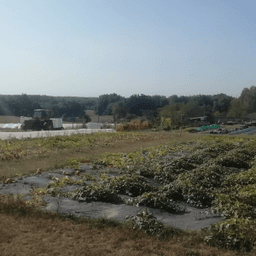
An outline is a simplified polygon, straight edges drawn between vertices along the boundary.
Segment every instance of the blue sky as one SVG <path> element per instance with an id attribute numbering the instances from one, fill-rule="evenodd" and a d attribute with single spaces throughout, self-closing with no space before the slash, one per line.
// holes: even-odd
<path id="1" fill-rule="evenodd" d="M 28 94 L 60 96 L 99 97 L 99 95 L 115 93 L 127 97 L 135 94 L 158 95 L 170 96 L 175 94 L 179 95 L 215 94 L 224 93 L 238 98 L 243 88 L 256 85 L 256 20 L 255 16 L 256 0 L 105 0 L 23 0 L 0 0 L 0 94 Z"/>

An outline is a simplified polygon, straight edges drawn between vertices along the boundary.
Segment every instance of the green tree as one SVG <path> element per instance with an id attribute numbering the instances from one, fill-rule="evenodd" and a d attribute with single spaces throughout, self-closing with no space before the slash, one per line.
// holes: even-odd
<path id="1" fill-rule="evenodd" d="M 160 114 L 161 118 L 170 118 L 171 122 L 171 126 L 176 125 L 178 125 L 178 123 L 180 119 L 180 111 L 178 111 L 176 110 L 176 106 L 174 105 L 168 105 L 166 106 L 165 106 L 161 109 Z"/>
<path id="2" fill-rule="evenodd" d="M 114 121 L 116 121 L 116 120 L 121 118 L 125 118 L 128 112 L 128 110 L 123 101 L 119 101 L 119 102 L 114 103 L 111 105 L 112 109 L 113 117 L 114 117 Z"/>
<path id="3" fill-rule="evenodd" d="M 112 104 L 116 103 L 120 101 L 124 101 L 125 99 L 125 98 L 121 96 L 114 93 L 114 94 L 107 95 L 109 94 L 100 95 L 99 98 L 98 103 L 97 110 L 96 114 L 101 115 L 111 115 L 112 113 Z"/>
<path id="4" fill-rule="evenodd" d="M 246 102 L 248 108 L 247 109 L 247 113 L 252 113 L 256 111 L 256 86 L 251 86 L 250 89 L 246 88 L 244 88 L 239 98 L 241 100 L 244 102 Z"/>
<path id="5" fill-rule="evenodd" d="M 243 115 L 247 114 L 248 108 L 248 104 L 244 101 L 243 100 L 238 98 L 239 99 L 233 99 L 231 103 L 231 106 L 227 114 L 228 117 L 237 117 L 241 118 Z"/>

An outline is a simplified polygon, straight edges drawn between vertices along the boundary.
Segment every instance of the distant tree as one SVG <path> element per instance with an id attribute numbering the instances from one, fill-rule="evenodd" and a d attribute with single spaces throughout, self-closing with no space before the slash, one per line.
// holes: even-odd
<path id="1" fill-rule="evenodd" d="M 10 115 L 11 112 L 9 108 L 9 104 L 8 103 L 4 97 L 1 97 L 0 100 L 0 115 Z"/>
<path id="2" fill-rule="evenodd" d="M 126 116 L 125 115 L 125 119 L 128 121 L 132 121 L 130 120 L 135 119 L 138 117 L 134 114 L 132 114 L 128 112 Z"/>
<path id="3" fill-rule="evenodd" d="M 234 98 L 225 94 L 220 94 L 212 96 L 213 101 L 212 112 L 215 113 L 217 112 L 221 114 L 219 115 L 225 116 L 230 108 L 231 102 Z"/>
<path id="4" fill-rule="evenodd" d="M 179 103 L 182 103 L 187 104 L 189 100 L 189 97 L 184 96 L 180 96 L 179 99 Z"/>
<path id="5" fill-rule="evenodd" d="M 252 86 L 248 89 L 249 88 L 244 88 L 239 98 L 242 101 L 247 103 L 247 113 L 252 113 L 256 111 L 256 86 Z"/>
<path id="6" fill-rule="evenodd" d="M 170 105 L 174 105 L 179 102 L 179 97 L 177 95 L 173 95 L 168 98 L 169 102 Z"/>
<path id="7" fill-rule="evenodd" d="M 219 111 L 215 111 L 214 114 L 215 117 L 221 116 L 221 113 Z"/>
<path id="8" fill-rule="evenodd" d="M 162 107 L 164 107 L 164 106 L 169 104 L 169 101 L 165 96 L 155 95 L 150 97 L 152 98 L 152 99 L 156 108 L 155 109 Z"/>
<path id="9" fill-rule="evenodd" d="M 7 98 L 7 102 L 9 110 L 11 115 L 20 116 L 33 116 L 34 110 L 35 109 L 41 108 L 40 104 L 31 100 L 31 99 L 27 94 L 24 94 L 20 95 L 14 95 L 13 97 Z"/>
<path id="10" fill-rule="evenodd" d="M 120 101 L 125 101 L 125 98 L 121 96 L 114 93 L 114 94 L 107 95 L 109 94 L 101 95 L 99 97 L 98 104 L 96 114 L 101 115 L 111 115 L 112 113 L 112 104 L 113 104 Z"/>
<path id="11" fill-rule="evenodd" d="M 83 117 L 84 115 L 84 110 L 85 110 L 81 104 L 80 104 L 75 101 L 70 101 L 65 103 L 63 108 L 62 111 L 67 114 L 65 115 L 68 117 Z"/>
<path id="12" fill-rule="evenodd" d="M 199 106 L 198 102 L 194 99 L 190 99 L 187 104 L 182 104 L 181 107 L 181 113 L 188 117 L 193 117 L 204 116 L 206 111 L 205 107 L 203 106 Z"/>
<path id="13" fill-rule="evenodd" d="M 111 105 L 112 109 L 113 117 L 114 117 L 114 121 L 116 121 L 118 119 L 125 118 L 128 112 L 128 110 L 123 101 L 119 101 L 119 102 L 114 103 Z"/>
<path id="14" fill-rule="evenodd" d="M 143 112 L 143 115 L 146 119 L 147 120 L 151 122 L 152 123 L 154 123 L 156 118 L 157 118 L 158 114 L 159 114 L 157 110 L 147 110 Z"/>
<path id="15" fill-rule="evenodd" d="M 87 123 L 91 121 L 91 119 L 85 112 L 84 117 L 84 122 Z"/>
<path id="16" fill-rule="evenodd" d="M 85 109 L 92 109 L 96 107 L 99 98 L 71 97 L 57 97 L 42 95 L 31 95 L 23 94 L 21 95 L 0 95 L 0 113 L 5 115 L 28 116 L 32 116 L 35 109 L 48 109 L 54 111 L 54 117 L 62 117 L 65 113 L 70 116 L 81 117 Z"/>
<path id="17" fill-rule="evenodd" d="M 231 106 L 227 114 L 228 117 L 238 117 L 240 118 L 245 115 L 248 111 L 248 105 L 241 99 L 233 99 L 231 103 Z"/>
<path id="18" fill-rule="evenodd" d="M 127 99 L 126 100 L 126 106 L 129 111 L 129 113 L 139 116 L 142 116 L 145 111 L 154 111 L 168 104 L 168 100 L 166 97 L 162 96 L 154 95 L 156 96 L 148 96 L 143 94 L 139 95 L 134 94 Z"/>
<path id="19" fill-rule="evenodd" d="M 165 106 L 161 109 L 160 114 L 161 118 L 170 118 L 171 120 L 171 125 L 177 125 L 180 119 L 180 113 L 176 110 L 175 106 L 170 105 L 166 105 L 168 106 Z"/>
<path id="20" fill-rule="evenodd" d="M 189 97 L 183 96 L 178 97 L 177 95 L 173 95 L 168 98 L 169 102 L 170 105 L 174 105 L 178 103 L 185 104 L 187 104 L 188 100 L 189 102 Z"/>

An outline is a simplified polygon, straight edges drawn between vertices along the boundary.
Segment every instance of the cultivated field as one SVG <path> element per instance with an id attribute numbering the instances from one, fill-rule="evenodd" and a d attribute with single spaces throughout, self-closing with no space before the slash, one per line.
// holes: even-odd
<path id="1" fill-rule="evenodd" d="M 79 164 L 102 165 L 110 169 L 117 168 L 126 174 L 130 173 L 136 183 L 136 177 L 154 177 L 162 184 L 157 191 L 143 193 L 134 198 L 134 203 L 144 203 L 145 208 L 160 205 L 164 206 L 166 202 L 165 197 L 187 201 L 194 205 L 211 206 L 213 211 L 221 212 L 227 219 L 221 224 L 214 224 L 210 230 L 193 231 L 172 229 L 161 230 L 161 234 L 152 232 L 136 223 L 136 217 L 133 221 L 121 223 L 112 220 L 100 219 L 78 219 L 72 220 L 63 218 L 57 214 L 42 212 L 41 207 L 40 194 L 33 199 L 30 203 L 26 203 L 18 197 L 8 196 L 0 196 L 0 247 L 1 255 L 210 255 L 244 255 L 244 253 L 230 250 L 223 248 L 236 249 L 242 251 L 250 251 L 247 255 L 255 255 L 254 249 L 256 237 L 256 229 L 254 207 L 255 195 L 256 141 L 255 137 L 242 136 L 238 137 L 228 136 L 203 136 L 196 134 L 169 132 L 120 132 L 109 134 L 104 133 L 66 136 L 59 137 L 0 141 L 0 182 L 6 182 L 10 178 L 34 174 L 39 169 L 46 171 L 69 166 L 79 171 Z M 165 155 L 184 152 L 184 157 L 178 160 L 166 160 Z M 98 191 L 106 189 L 103 182 Z M 129 190 L 129 178 L 124 185 Z M 103 176 L 99 179 L 106 180 L 107 176 Z M 117 189 L 118 183 L 111 189 Z"/>

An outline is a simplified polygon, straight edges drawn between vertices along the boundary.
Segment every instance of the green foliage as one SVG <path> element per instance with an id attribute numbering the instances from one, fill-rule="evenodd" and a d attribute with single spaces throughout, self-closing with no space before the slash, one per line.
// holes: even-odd
<path id="1" fill-rule="evenodd" d="M 73 181 L 71 177 L 66 176 L 57 180 L 52 181 L 47 187 L 48 188 L 61 188 L 65 186 L 67 184 L 80 184 L 84 181 L 79 180 L 81 181 Z"/>
<path id="2" fill-rule="evenodd" d="M 121 154 L 122 153 L 105 153 L 103 156 L 101 162 L 100 160 L 100 164 L 107 165 L 105 166 L 109 165 L 113 165 L 115 167 L 122 167 L 124 164 L 124 162 L 122 158 L 120 158 Z"/>
<path id="3" fill-rule="evenodd" d="M 77 135 L 65 136 L 58 136 L 50 137 L 42 141 L 42 146 L 49 148 L 72 148 L 80 146 L 84 146 L 88 145 L 92 142 L 96 140 L 96 137 L 94 136 L 83 135 L 75 134 Z"/>
<path id="4" fill-rule="evenodd" d="M 154 187 L 148 184 L 144 177 L 135 175 L 122 175 L 124 176 L 114 177 L 107 177 L 109 178 L 104 177 L 99 183 L 107 189 L 109 189 L 115 192 L 115 193 L 124 194 L 134 197 L 140 195 L 145 192 L 148 191 L 155 191 Z"/>
<path id="5" fill-rule="evenodd" d="M 239 197 L 235 195 L 217 194 L 215 199 L 212 204 L 214 205 L 213 209 L 220 212 L 227 218 L 250 218 L 255 217 L 255 212 L 252 206 L 245 203 L 241 201 L 239 201 Z"/>
<path id="6" fill-rule="evenodd" d="M 68 166 L 72 167 L 73 169 L 77 170 L 79 169 L 79 165 L 84 161 L 84 158 L 80 157 L 82 158 L 69 158 L 65 160 L 65 165 Z"/>
<path id="7" fill-rule="evenodd" d="M 236 218 L 232 218 L 222 222 L 212 225 L 210 229 L 212 233 L 212 235 L 205 238 L 206 243 L 213 246 L 242 251 L 250 251 L 254 248 L 256 240 L 256 221 L 252 220 Z"/>
<path id="8" fill-rule="evenodd" d="M 171 194 L 165 191 L 164 192 L 158 191 L 154 192 L 147 192 L 142 194 L 142 195 L 132 199 L 128 199 L 127 204 L 139 206 L 147 206 L 153 208 L 161 209 L 171 213 L 183 213 L 186 211 L 185 207 L 180 206 L 174 202 L 171 198 Z"/>
<path id="9" fill-rule="evenodd" d="M 159 221 L 156 220 L 152 213 L 145 208 L 139 211 L 136 216 L 134 216 L 126 215 L 126 220 L 127 222 L 131 222 L 133 226 L 133 229 L 138 229 L 143 231 L 144 233 L 152 235 L 156 235 L 159 237 L 163 234 L 165 229 L 163 223 Z"/>
<path id="10" fill-rule="evenodd" d="M 162 117 L 161 120 L 161 125 L 164 131 L 165 130 L 170 130 L 172 125 L 172 121 L 171 118 L 166 118 Z"/>
<path id="11" fill-rule="evenodd" d="M 0 95 L 0 115 L 30 116 L 32 116 L 35 109 L 51 109 L 54 113 L 54 117 L 60 117 L 64 115 L 67 117 L 78 117 L 76 116 L 82 117 L 84 114 L 84 110 L 89 109 L 95 109 L 99 98 L 94 98 L 90 97 L 86 98 L 78 97 L 54 97 L 50 96 L 30 95 L 23 94 L 21 95 Z"/>
<path id="12" fill-rule="evenodd" d="M 256 188 L 255 184 L 253 184 L 248 185 L 242 188 L 238 193 L 239 199 L 246 204 L 254 206 L 256 206 Z"/>
<path id="13" fill-rule="evenodd" d="M 124 101 L 121 101 L 114 103 L 110 106 L 112 107 L 112 112 L 114 117 L 114 121 L 116 121 L 118 119 L 125 118 L 128 113 L 128 109 L 125 105 Z"/>
<path id="14" fill-rule="evenodd" d="M 211 207 L 212 212 L 219 212 L 227 219 L 225 223 L 230 225 L 215 226 L 211 231 L 211 236 L 206 237 L 206 241 L 210 244 L 220 247 L 243 250 L 252 250 L 256 236 L 253 230 L 256 219 L 255 200 L 256 202 L 256 161 L 255 157 L 256 151 L 256 138 L 223 136 L 205 136 L 190 143 L 173 143 L 163 146 L 144 149 L 128 154 L 110 154 L 106 156 L 107 162 L 123 168 L 127 172 L 133 175 L 135 174 L 146 177 L 150 176 L 164 184 L 155 191 L 146 191 L 140 195 L 127 200 L 126 203 L 134 205 L 143 205 L 149 207 L 162 209 L 171 212 L 183 212 L 176 203 L 177 200 L 181 200 L 198 207 L 206 206 Z M 164 158 L 165 155 L 177 154 L 181 150 L 186 152 L 191 151 L 187 155 L 172 159 Z M 112 190 L 114 186 L 109 186 Z M 247 232 L 251 234 L 251 239 Z M 105 179 L 110 183 L 109 179 Z M 136 182 L 135 177 L 133 182 Z"/>
<path id="15" fill-rule="evenodd" d="M 73 199 L 77 200 L 80 202 L 103 201 L 101 202 L 104 202 L 118 204 L 123 203 L 123 201 L 119 196 L 115 194 L 113 190 L 108 189 L 103 186 L 96 183 L 95 183 L 80 189 L 73 194 Z"/>
<path id="16" fill-rule="evenodd" d="M 81 180 L 76 182 L 67 177 L 57 180 L 44 189 L 33 191 L 39 197 L 46 194 L 59 195 L 59 188 L 67 184 L 83 184 L 85 180 L 95 180 L 94 184 L 88 185 L 68 195 L 81 202 L 101 201 L 115 203 L 125 203 L 135 205 L 141 205 L 156 208 L 175 213 L 181 213 L 185 211 L 176 201 L 182 201 L 198 207 L 210 206 L 209 211 L 221 213 L 226 218 L 225 222 L 216 224 L 210 230 L 211 234 L 205 238 L 206 242 L 215 246 L 243 250 L 250 250 L 255 246 L 256 198 L 256 157 L 256 139 L 252 137 L 212 136 L 204 136 L 194 141 L 182 143 L 170 143 L 166 145 L 146 148 L 130 153 L 111 153 L 105 154 L 93 164 L 108 166 L 99 178 L 93 173 L 81 174 Z M 138 133 L 118 133 L 112 134 L 81 136 L 50 140 L 44 138 L 21 142 L 15 142 L 11 140 L 7 142 L 0 142 L 2 154 L 10 155 L 13 149 L 19 149 L 25 152 L 29 149 L 51 150 L 50 146 L 56 148 L 63 146 L 65 142 L 72 147 L 82 146 L 87 143 L 91 143 L 96 139 L 101 139 L 104 143 L 119 140 L 138 139 Z M 77 169 L 84 160 L 83 158 L 70 158 L 63 164 Z M 109 177 L 108 171 L 112 172 L 111 167 L 119 167 L 119 177 Z M 155 179 L 150 181 L 162 185 L 152 187 L 147 181 L 147 176 Z M 154 230 L 151 224 L 147 224 L 140 220 L 143 225 L 140 226 Z M 130 195 L 130 199 L 122 199 L 118 194 Z M 118 171 L 114 168 L 113 172 Z"/>
<path id="17" fill-rule="evenodd" d="M 96 177 L 90 174 L 86 173 L 84 174 L 83 175 L 83 179 L 86 181 L 96 181 Z"/>
<path id="18" fill-rule="evenodd" d="M 0 115 L 32 116 L 35 109 L 51 109 L 54 113 L 54 117 L 84 117 L 84 110 L 97 110 L 97 114 L 104 115 L 113 114 L 113 109 L 116 117 L 123 117 L 129 115 L 141 116 L 146 113 L 151 113 L 149 118 L 153 119 L 157 114 L 157 110 L 169 104 L 168 108 L 172 109 L 173 116 L 171 117 L 173 124 L 181 118 L 175 114 L 181 113 L 187 116 L 199 116 L 216 114 L 224 115 L 228 112 L 228 116 L 241 116 L 245 114 L 254 112 L 256 107 L 255 86 L 248 88 L 244 88 L 238 99 L 223 94 L 213 95 L 179 96 L 173 95 L 168 98 L 157 95 L 153 96 L 139 95 L 132 95 L 128 99 L 114 93 L 109 95 L 100 95 L 99 98 L 87 97 L 58 97 L 34 95 L 0 95 Z"/>
<path id="19" fill-rule="evenodd" d="M 255 112 L 256 106 L 256 86 L 252 86 L 248 89 L 249 88 L 244 88 L 239 98 L 242 101 L 246 103 L 248 113 L 252 113 Z"/>
<path id="20" fill-rule="evenodd" d="M 121 96 L 116 94 L 117 93 L 115 93 L 108 95 L 109 94 L 100 95 L 98 100 L 97 113 L 99 115 L 111 115 L 113 110 L 113 104 L 114 104 L 121 101 L 122 102 L 125 98 Z"/>
<path id="21" fill-rule="evenodd" d="M 162 240 L 170 236 L 178 235 L 182 233 L 180 229 L 170 226 L 164 226 L 162 222 L 156 220 L 156 216 L 155 218 L 152 213 L 146 208 L 144 208 L 138 212 L 136 216 L 128 215 L 127 214 L 125 218 L 127 223 L 131 223 L 132 227 L 134 230 L 138 229 L 149 235 L 155 235 L 157 239 Z"/>
<path id="22" fill-rule="evenodd" d="M 248 111 L 248 105 L 245 101 L 240 98 L 238 99 L 234 99 L 232 100 L 230 108 L 227 114 L 228 117 L 241 117 L 247 113 Z"/>
<path id="23" fill-rule="evenodd" d="M 163 129 L 167 130 L 171 128 L 172 125 L 177 125 L 180 117 L 179 113 L 176 109 L 176 107 L 171 105 L 164 106 L 161 110 L 160 114 L 162 119 L 161 122 Z"/>
<path id="24" fill-rule="evenodd" d="M 252 169 L 250 169 L 246 171 L 235 174 L 230 174 L 232 175 L 227 176 L 223 184 L 226 186 L 233 186 L 242 185 L 240 186 L 251 184 L 255 184 L 256 182 L 256 171 L 255 167 Z"/>

